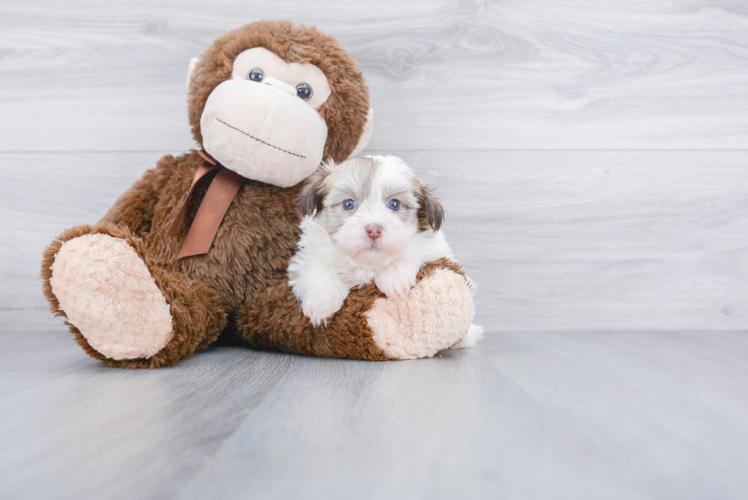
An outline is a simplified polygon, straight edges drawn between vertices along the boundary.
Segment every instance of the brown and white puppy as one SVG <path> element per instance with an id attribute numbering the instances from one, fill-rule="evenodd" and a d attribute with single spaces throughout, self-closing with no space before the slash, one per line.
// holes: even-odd
<path id="1" fill-rule="evenodd" d="M 433 196 L 430 188 L 421 184 L 412 171 L 401 159 L 393 156 L 368 156 L 348 160 L 338 164 L 331 162 L 322 165 L 307 182 L 300 196 L 302 214 L 306 216 L 302 221 L 299 248 L 289 267 L 290 283 L 305 315 L 316 325 L 322 324 L 339 310 L 352 287 L 364 285 L 374 280 L 378 288 L 389 297 L 403 297 L 416 284 L 416 276 L 422 264 L 445 257 L 455 259 L 440 227 L 444 216 L 443 208 Z M 459 347 L 467 347 L 475 344 L 482 334 L 482 329 L 473 325 Z"/>

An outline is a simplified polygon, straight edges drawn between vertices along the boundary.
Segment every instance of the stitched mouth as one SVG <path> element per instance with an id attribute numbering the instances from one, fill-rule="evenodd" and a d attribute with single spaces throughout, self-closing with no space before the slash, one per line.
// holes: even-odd
<path id="1" fill-rule="evenodd" d="M 227 123 L 219 118 L 215 118 L 215 120 L 223 125 L 240 133 L 256 141 L 278 150 L 291 155 L 304 159 L 307 157 L 305 156 L 291 152 L 269 143 L 242 130 Z"/>

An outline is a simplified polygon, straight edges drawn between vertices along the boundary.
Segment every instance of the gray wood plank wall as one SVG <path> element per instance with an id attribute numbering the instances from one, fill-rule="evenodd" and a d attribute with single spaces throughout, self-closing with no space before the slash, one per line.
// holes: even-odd
<path id="1" fill-rule="evenodd" d="M 399 154 L 437 189 L 447 208 L 447 231 L 458 256 L 479 285 L 478 319 L 489 331 L 664 330 L 748 330 L 748 4 L 743 0 L 617 1 L 405 1 L 225 2 L 209 4 L 188 1 L 66 2 L 13 0 L 0 3 L 0 209 L 0 311 L 3 329 L 23 321 L 63 328 L 47 314 L 36 275 L 43 246 L 65 227 L 95 221 L 124 189 L 163 154 L 193 149 L 186 118 L 185 83 L 187 63 L 217 36 L 244 23 L 265 18 L 289 18 L 310 23 L 339 38 L 361 64 L 370 86 L 376 119 L 370 152 Z"/>

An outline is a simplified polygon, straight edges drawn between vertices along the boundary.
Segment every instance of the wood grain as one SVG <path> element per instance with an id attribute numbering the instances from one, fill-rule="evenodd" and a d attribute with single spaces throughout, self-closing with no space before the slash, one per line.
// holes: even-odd
<path id="1" fill-rule="evenodd" d="M 477 295 L 478 321 L 494 331 L 695 330 L 748 330 L 748 156 L 741 152 L 396 152 L 414 167 L 421 178 L 435 186 L 446 210 L 445 232 L 456 253 L 480 288 Z M 40 312 L 46 308 L 38 278 L 40 255 L 47 243 L 66 227 L 96 221 L 125 189 L 161 156 L 157 153 L 82 153 L 78 154 L 1 154 L 0 163 L 20 167 L 6 169 L 0 188 L 0 213 L 8 237 L 0 243 L 1 260 L 0 311 L 38 311 L 28 321 L 61 329 L 59 322 Z"/>
<path id="2" fill-rule="evenodd" d="M 742 499 L 748 483 L 743 472 L 748 436 L 744 421 L 748 406 L 748 342 L 745 334 L 697 333 L 492 334 L 480 349 L 446 352 L 440 357 L 410 362 L 376 363 L 299 357 L 227 347 L 211 349 L 169 369 L 136 371 L 114 369 L 94 363 L 71 343 L 54 353 L 45 347 L 61 332 L 24 330 L 5 338 L 13 343 L 81 366 L 35 386 L 19 387 L 0 395 L 0 492 L 6 498 L 165 498 L 188 499 L 217 498 L 471 498 Z M 13 367 L 18 376 L 35 376 L 42 360 L 18 360 Z"/>
<path id="3" fill-rule="evenodd" d="M 209 5 L 189 0 L 70 2 L 10 0 L 0 6 L 0 151 L 102 151 L 183 150 L 193 146 L 186 120 L 185 81 L 188 62 L 219 35 L 248 21 L 287 17 L 312 24 L 339 38 L 358 60 L 370 84 L 377 119 L 371 147 L 378 149 L 747 149 L 748 126 L 748 6 L 740 0 L 692 0 L 679 2 L 554 0 L 486 2 L 416 1 L 412 2 L 282 1 L 230 1 Z"/>
<path id="4" fill-rule="evenodd" d="M 336 498 L 741 499 L 746 497 L 748 378 L 748 7 L 742 0 L 619 1 L 607 0 L 405 1 L 286 0 L 207 3 L 170 0 L 97 1 L 8 0 L 0 3 L 0 324 L 0 498 L 120 499 L 127 498 Z M 97 220 L 116 198 L 164 153 L 179 154 L 193 147 L 186 119 L 185 82 L 187 63 L 221 33 L 255 19 L 288 18 L 313 24 L 339 38 L 359 62 L 370 86 L 377 119 L 370 152 L 399 154 L 436 190 L 448 213 L 444 231 L 478 288 L 476 320 L 490 332 L 481 347 L 414 362 L 376 363 L 308 358 L 217 345 L 168 369 L 137 371 L 112 369 L 86 356 L 47 308 L 38 275 L 42 249 L 64 228 Z"/>

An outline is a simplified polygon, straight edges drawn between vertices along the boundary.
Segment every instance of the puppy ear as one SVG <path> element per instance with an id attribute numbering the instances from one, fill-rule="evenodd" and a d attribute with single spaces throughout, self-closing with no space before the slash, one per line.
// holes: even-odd
<path id="1" fill-rule="evenodd" d="M 322 164 L 307 180 L 300 193 L 299 198 L 299 204 L 302 215 L 305 216 L 312 215 L 315 211 L 321 211 L 323 207 L 323 202 L 325 194 L 325 190 L 323 185 L 324 181 L 330 172 L 330 167 L 326 164 Z"/>
<path id="2" fill-rule="evenodd" d="M 423 230 L 430 228 L 437 232 L 440 228 L 444 219 L 444 211 L 442 206 L 439 202 L 433 195 L 433 191 L 430 187 L 422 185 L 419 181 L 416 181 L 417 185 L 416 194 L 419 204 L 418 216 L 419 228 Z"/>

